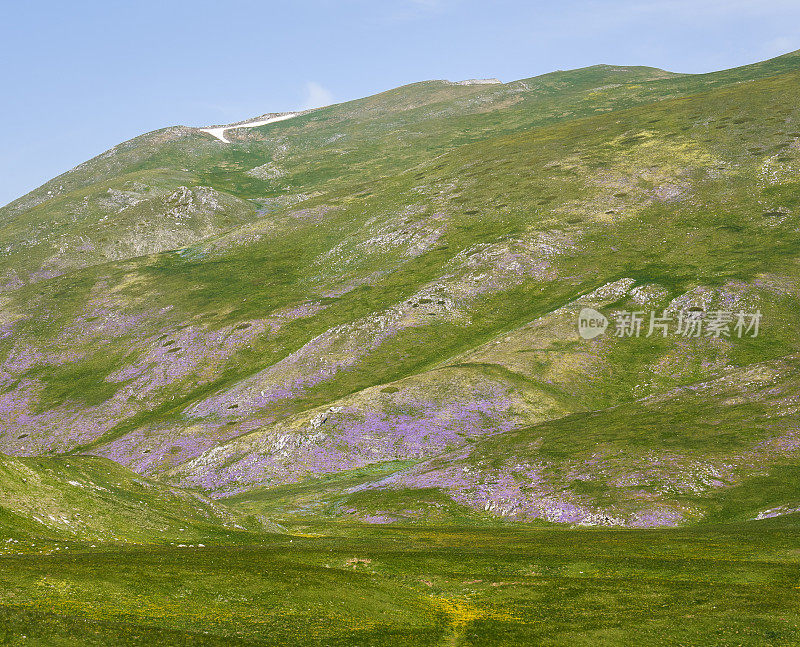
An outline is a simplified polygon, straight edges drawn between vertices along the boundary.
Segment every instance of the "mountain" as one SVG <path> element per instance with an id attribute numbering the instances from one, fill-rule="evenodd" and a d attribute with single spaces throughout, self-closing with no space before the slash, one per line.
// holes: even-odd
<path id="1" fill-rule="evenodd" d="M 800 507 L 795 481 L 799 337 L 795 326 L 800 298 L 800 51 L 762 63 L 698 76 L 647 68 L 602 65 L 507 83 L 422 82 L 351 102 L 291 115 L 271 113 L 224 128 L 169 127 L 123 143 L 0 209 L 0 451 L 16 460 L 57 461 L 102 471 L 125 470 L 126 498 L 139 478 L 158 490 L 151 506 L 155 529 L 179 488 L 221 500 L 240 513 L 274 518 L 487 523 L 512 520 L 643 527 L 681 525 L 789 514 Z M 761 317 L 759 334 L 726 334 L 616 336 L 580 337 L 576 319 L 588 307 L 619 323 L 624 312 L 654 313 L 721 312 Z M 207 500 L 195 499 L 179 516 L 214 515 Z M 51 487 L 70 492 L 64 477 Z"/>

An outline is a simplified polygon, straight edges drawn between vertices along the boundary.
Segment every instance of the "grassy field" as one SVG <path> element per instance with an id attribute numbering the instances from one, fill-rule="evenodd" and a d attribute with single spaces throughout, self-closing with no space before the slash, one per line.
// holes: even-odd
<path id="1" fill-rule="evenodd" d="M 0 557 L 0 644 L 57 646 L 126 645 L 414 646 L 567 645 L 796 645 L 800 640 L 800 527 L 792 516 L 777 520 L 686 530 L 567 530 L 544 526 L 483 529 L 315 525 L 287 536 L 266 535 L 224 545 L 180 548 L 74 545 L 49 555 L 13 554 Z"/>

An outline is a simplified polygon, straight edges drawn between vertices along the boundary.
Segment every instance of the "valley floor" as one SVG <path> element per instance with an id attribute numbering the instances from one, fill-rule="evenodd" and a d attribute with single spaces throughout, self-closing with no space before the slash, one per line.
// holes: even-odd
<path id="1" fill-rule="evenodd" d="M 59 543 L 5 542 L 0 550 L 0 645 L 88 646 L 93 645 L 287 645 L 351 646 L 632 645 L 796 645 L 800 643 L 800 528 L 793 516 L 759 522 L 680 530 L 573 530 L 544 527 L 473 528 L 319 525 L 296 529 L 289 535 L 245 535 L 224 545 L 126 547 Z"/>

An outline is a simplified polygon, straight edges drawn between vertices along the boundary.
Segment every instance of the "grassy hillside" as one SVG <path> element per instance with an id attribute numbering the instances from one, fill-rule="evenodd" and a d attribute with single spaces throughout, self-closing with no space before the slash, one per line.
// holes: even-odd
<path id="1" fill-rule="evenodd" d="M 440 81 L 420 83 L 254 129 L 228 130 L 229 145 L 195 129 L 173 128 L 126 142 L 2 210 L 9 274 L 0 312 L 0 450 L 12 455 L 91 454 L 104 456 L 147 476 L 222 497 L 341 474 L 402 469 L 481 448 L 544 424 L 628 404 L 635 408 L 644 399 L 800 352 L 793 318 L 799 304 L 797 171 L 800 167 L 799 56 L 795 53 L 762 64 L 706 75 L 680 75 L 647 68 L 599 66 L 498 85 L 461 86 Z M 578 338 L 576 312 L 588 305 L 605 311 L 719 309 L 763 312 L 763 331 L 757 338 Z M 627 506 L 625 494 L 612 489 L 607 504 L 628 522 L 649 496 Z M 698 519 L 712 510 L 689 505 L 658 518 L 665 524 Z M 569 505 L 572 486 L 550 485 L 555 507 Z M 746 474 L 737 472 L 718 489 L 743 486 Z M 788 422 L 775 413 L 770 433 L 780 436 Z M 686 449 L 685 461 L 706 460 L 700 447 Z"/>
<path id="2" fill-rule="evenodd" d="M 499 515 L 511 521 L 540 520 L 577 525 L 619 525 L 646 527 L 691 523 L 754 520 L 791 514 L 800 509 L 800 472 L 798 468 L 798 357 L 727 372 L 724 377 L 602 410 L 575 414 L 520 430 L 506 431 L 472 442 L 468 446 L 387 474 L 378 473 L 334 487 L 315 479 L 302 487 L 250 492 L 231 498 L 240 507 L 301 520 L 313 515 L 370 520 L 462 523 L 478 514 Z"/>
<path id="3" fill-rule="evenodd" d="M 256 206 L 267 212 L 280 211 L 311 196 L 344 187 L 356 194 L 358 185 L 375 179 L 391 177 L 461 145 L 501 135 L 751 81 L 798 69 L 797 52 L 764 63 L 706 75 L 682 75 L 644 67 L 597 66 L 525 79 L 508 84 L 463 86 L 441 81 L 417 83 L 371 97 L 309 112 L 296 118 L 254 129 L 228 131 L 229 146 L 196 129 L 177 126 L 150 133 L 123 143 L 55 179 L 0 210 L 1 232 L 9 258 L 1 267 L 7 287 L 60 274 L 74 268 L 171 249 L 255 218 Z"/>
<path id="4" fill-rule="evenodd" d="M 0 454 L 0 554 L 15 554 L 21 552 L 49 552 L 67 542 L 93 541 L 107 543 L 172 543 L 205 540 L 224 540 L 245 533 L 245 525 L 251 531 L 277 531 L 278 527 L 255 517 L 247 519 L 193 492 L 165 486 L 143 478 L 107 459 L 96 457 L 14 458 Z"/>

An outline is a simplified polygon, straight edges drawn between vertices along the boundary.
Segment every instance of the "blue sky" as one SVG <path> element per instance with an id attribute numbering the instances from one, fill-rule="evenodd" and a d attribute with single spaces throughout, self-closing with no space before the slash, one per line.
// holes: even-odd
<path id="1" fill-rule="evenodd" d="M 181 124 L 196 126 L 230 122 L 271 111 L 281 111 L 352 99 L 421 79 L 495 77 L 505 81 L 599 63 L 650 65 L 680 72 L 701 72 L 742 65 L 800 48 L 800 0 L 564 0 L 560 2 L 532 0 L 311 0 L 211 2 L 204 0 L 5 1 L 0 29 L 0 84 L 4 91 L 0 114 L 4 129 L 0 157 L 0 205 L 22 195 L 48 179 L 128 138 L 168 125 Z"/>

